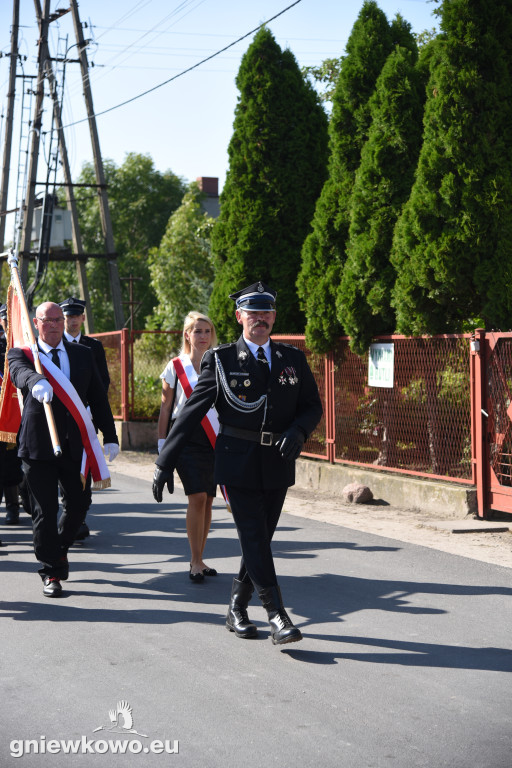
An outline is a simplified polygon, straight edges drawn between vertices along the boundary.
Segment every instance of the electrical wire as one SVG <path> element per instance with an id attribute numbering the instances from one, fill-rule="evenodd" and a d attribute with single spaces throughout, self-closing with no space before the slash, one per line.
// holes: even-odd
<path id="1" fill-rule="evenodd" d="M 204 64 L 242 41 L 282 15 L 293 7 L 300 3 L 303 0 L 296 0 L 294 2 L 244 35 L 213 54 L 200 61 L 163 82 L 156 85 L 135 96 L 107 109 L 95 113 L 93 117 L 98 117 L 113 111 L 135 101 L 164 86 Z M 89 121 L 90 117 L 87 117 L 75 122 L 67 124 L 62 128 L 66 128 L 80 123 Z"/>

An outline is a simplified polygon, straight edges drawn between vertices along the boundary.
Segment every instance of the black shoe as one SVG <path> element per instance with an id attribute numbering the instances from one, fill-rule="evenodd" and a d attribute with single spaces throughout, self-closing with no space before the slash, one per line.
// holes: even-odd
<path id="1" fill-rule="evenodd" d="M 189 578 L 194 582 L 198 583 L 204 581 L 204 576 L 202 572 L 192 573 L 192 566 L 190 566 Z"/>
<path id="2" fill-rule="evenodd" d="M 85 539 L 90 535 L 90 531 L 86 523 L 84 522 L 83 522 L 77 532 L 75 536 L 74 541 L 80 541 Z"/>
<path id="3" fill-rule="evenodd" d="M 60 563 L 64 570 L 64 574 L 60 576 L 60 580 L 67 580 L 69 576 L 69 563 L 68 559 L 66 555 L 63 555 L 60 559 Z"/>
<path id="4" fill-rule="evenodd" d="M 59 579 L 54 577 L 45 577 L 43 583 L 43 592 L 44 596 L 52 598 L 59 597 L 62 595 L 62 588 Z"/>
<path id="5" fill-rule="evenodd" d="M 231 598 L 226 619 L 226 626 L 229 631 L 234 632 L 237 637 L 244 639 L 249 638 L 253 638 L 257 636 L 257 627 L 248 620 L 247 607 L 252 595 L 254 588 L 252 583 L 248 583 L 242 582 L 235 578 L 233 581 Z"/>
<path id="6" fill-rule="evenodd" d="M 266 609 L 271 630 L 272 644 L 283 644 L 300 641 L 302 640 L 302 635 L 299 629 L 295 627 L 285 610 L 283 604 L 279 586 L 276 586 L 259 590 L 258 593 L 264 607 Z"/>
<path id="7" fill-rule="evenodd" d="M 17 507 L 6 508 L 6 512 L 5 523 L 7 525 L 19 525 L 19 508 Z"/>
<path id="8" fill-rule="evenodd" d="M 204 568 L 202 572 L 204 576 L 217 576 L 218 574 L 217 570 L 213 568 L 207 567 L 205 568 Z"/>

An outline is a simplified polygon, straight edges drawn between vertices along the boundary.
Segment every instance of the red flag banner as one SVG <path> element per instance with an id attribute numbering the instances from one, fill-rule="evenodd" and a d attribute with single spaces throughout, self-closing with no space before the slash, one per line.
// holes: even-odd
<path id="1" fill-rule="evenodd" d="M 15 443 L 21 420 L 21 413 L 17 390 L 11 381 L 6 352 L 4 367 L 4 372 L 0 394 L 0 441 Z M 24 345 L 24 337 L 19 300 L 12 285 L 9 285 L 7 303 L 8 320 L 6 332 L 7 342 L 7 351 L 12 347 Z"/>

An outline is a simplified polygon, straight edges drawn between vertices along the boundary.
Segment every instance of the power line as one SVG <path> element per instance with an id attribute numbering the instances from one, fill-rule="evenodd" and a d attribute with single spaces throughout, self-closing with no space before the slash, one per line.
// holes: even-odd
<path id="1" fill-rule="evenodd" d="M 180 77 L 197 68 L 208 61 L 216 57 L 230 48 L 234 46 L 274 20 L 301 2 L 301 0 L 296 0 L 294 2 L 272 17 L 259 25 L 241 37 L 209 56 L 163 82 L 156 85 L 149 89 L 114 106 L 94 114 L 94 117 L 98 117 L 133 102 L 175 80 Z M 62 128 L 67 128 L 89 120 L 89 116 L 82 119 L 66 125 Z"/>

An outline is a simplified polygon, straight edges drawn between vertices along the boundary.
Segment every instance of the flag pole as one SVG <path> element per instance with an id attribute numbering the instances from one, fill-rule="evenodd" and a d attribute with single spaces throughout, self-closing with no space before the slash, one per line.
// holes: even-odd
<path id="1" fill-rule="evenodd" d="M 45 375 L 43 371 L 39 357 L 39 351 L 28 310 L 24 293 L 18 270 L 18 257 L 11 251 L 8 257 L 7 261 L 11 271 L 11 278 L 14 288 L 19 299 L 20 309 L 22 316 L 22 323 L 29 340 L 34 359 L 34 365 L 38 374 Z M 51 404 L 45 402 L 43 405 L 47 421 L 54 454 L 57 458 L 61 456 L 62 452 L 56 427 Z"/>

